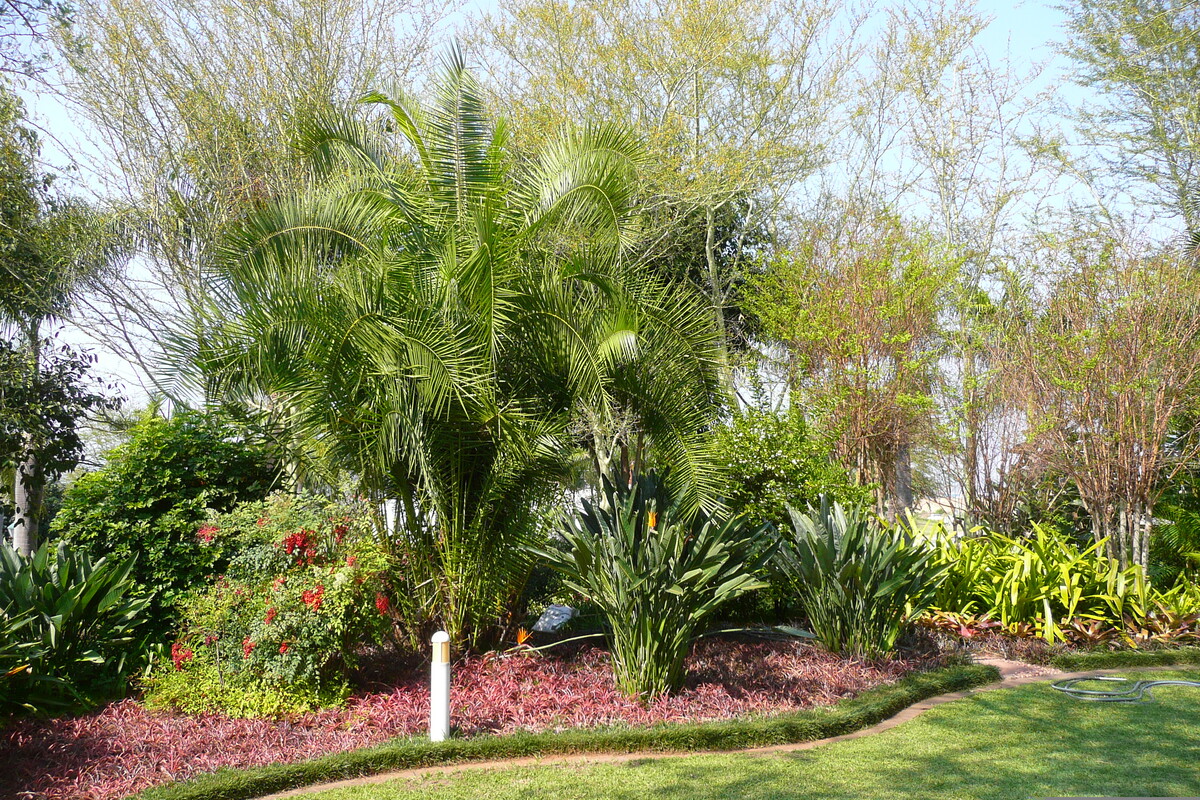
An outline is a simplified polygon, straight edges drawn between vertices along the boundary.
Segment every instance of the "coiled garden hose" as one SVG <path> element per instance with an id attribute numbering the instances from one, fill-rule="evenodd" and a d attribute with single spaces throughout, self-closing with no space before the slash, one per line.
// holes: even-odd
<path id="1" fill-rule="evenodd" d="M 1132 680 L 1120 677 L 1094 676 L 1065 679 L 1051 684 L 1052 688 L 1076 699 L 1097 702 L 1146 703 L 1154 700 L 1150 690 L 1160 686 L 1187 686 L 1200 688 L 1200 681 L 1174 680 Z M 1078 688 L 1079 683 L 1101 682 L 1123 684 L 1122 687 L 1109 689 L 1088 689 Z"/>

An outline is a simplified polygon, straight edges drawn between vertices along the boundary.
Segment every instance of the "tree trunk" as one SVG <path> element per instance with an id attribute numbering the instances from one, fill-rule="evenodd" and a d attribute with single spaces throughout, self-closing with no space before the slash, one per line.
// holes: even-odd
<path id="1" fill-rule="evenodd" d="M 976 373 L 975 356 L 973 352 L 967 352 L 964 359 L 964 419 L 965 431 L 964 454 L 964 485 L 967 512 L 973 520 L 978 516 L 979 498 L 979 437 L 980 423 L 976 397 Z"/>
<path id="2" fill-rule="evenodd" d="M 24 456 L 16 471 L 14 494 L 15 516 L 15 526 L 13 532 L 13 547 L 20 555 L 31 556 L 38 544 L 38 520 L 40 516 L 42 487 L 42 470 L 37 455 L 27 437 Z"/>
<path id="3" fill-rule="evenodd" d="M 38 448 L 34 433 L 28 430 L 22 437 L 21 460 L 15 471 L 13 496 L 15 509 L 15 526 L 13 530 L 13 546 L 19 554 L 29 556 L 36 549 L 44 483 L 43 466 L 38 456 Z M 40 348 L 39 333 L 41 319 L 34 318 L 27 321 L 24 327 L 24 345 L 26 349 L 27 378 L 31 385 L 36 382 L 40 368 Z"/>
<path id="4" fill-rule="evenodd" d="M 1126 529 L 1123 533 L 1129 540 L 1130 564 L 1135 564 L 1140 567 L 1144 575 L 1149 576 L 1149 544 L 1152 515 L 1152 509 L 1147 505 L 1138 502 L 1131 505 L 1129 511 L 1126 515 Z"/>
<path id="5" fill-rule="evenodd" d="M 889 518 L 894 522 L 902 522 L 913 507 L 913 498 L 910 444 L 906 441 L 902 441 L 896 446 L 895 461 L 892 471 L 892 487 L 889 505 Z"/>
<path id="6" fill-rule="evenodd" d="M 1114 504 L 1099 505 L 1095 510 L 1088 508 L 1092 521 L 1093 533 L 1096 540 L 1107 539 L 1106 548 L 1108 555 L 1118 561 L 1123 569 L 1137 564 L 1148 577 L 1149 540 L 1152 516 L 1152 509 L 1142 503 L 1121 501 Z"/>
<path id="7" fill-rule="evenodd" d="M 715 252 L 715 238 L 716 230 L 715 210 L 710 204 L 706 209 L 706 224 L 705 255 L 708 272 L 709 291 L 716 328 L 721 345 L 721 379 L 730 393 L 734 391 L 732 371 L 729 365 L 727 331 L 724 316 L 724 291 Z"/>

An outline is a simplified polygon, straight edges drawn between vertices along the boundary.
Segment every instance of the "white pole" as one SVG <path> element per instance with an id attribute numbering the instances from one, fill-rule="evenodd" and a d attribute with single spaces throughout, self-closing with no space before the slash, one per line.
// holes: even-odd
<path id="1" fill-rule="evenodd" d="M 438 631 L 432 636 L 433 654 L 431 669 L 430 739 L 433 743 L 443 741 L 448 737 L 450 728 L 450 687 L 451 673 L 449 635 L 444 631 Z"/>

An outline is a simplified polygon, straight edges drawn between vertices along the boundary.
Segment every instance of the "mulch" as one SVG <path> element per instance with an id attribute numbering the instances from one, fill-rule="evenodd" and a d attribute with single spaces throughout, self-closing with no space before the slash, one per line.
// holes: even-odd
<path id="1" fill-rule="evenodd" d="M 277 720 L 239 719 L 218 715 L 189 715 L 149 711 L 131 698 L 74 718 L 16 720 L 0 731 L 0 798 L 114 800 L 153 786 L 225 767 L 243 768 L 303 760 L 426 732 L 428 723 L 428 678 L 424 669 L 414 669 L 385 688 L 359 692 L 342 708 Z M 461 736 L 621 725 L 645 726 L 663 722 L 706 721 L 783 712 L 829 704 L 932 665 L 928 659 L 918 658 L 868 662 L 842 659 L 810 646 L 787 642 L 706 639 L 697 644 L 689 658 L 687 686 L 680 693 L 646 704 L 621 695 L 614 686 L 606 650 L 587 646 L 555 655 L 518 652 L 467 657 L 455 665 L 452 689 L 452 722 Z"/>

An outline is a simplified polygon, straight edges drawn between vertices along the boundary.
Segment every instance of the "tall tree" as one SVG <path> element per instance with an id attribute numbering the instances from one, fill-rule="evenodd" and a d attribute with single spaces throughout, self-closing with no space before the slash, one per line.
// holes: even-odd
<path id="1" fill-rule="evenodd" d="M 709 299 L 715 323 L 726 333 L 726 312 L 757 253 L 736 230 L 722 240 L 732 206 L 747 232 L 769 227 L 789 192 L 824 161 L 841 80 L 849 60 L 846 41 L 834 32 L 840 6 L 831 2 L 801 3 L 790 0 L 669 0 L 663 3 L 640 0 L 501 0 L 496 12 L 482 16 L 469 39 L 485 54 L 491 76 L 490 86 L 502 108 L 518 122 L 519 136 L 545 140 L 565 124 L 608 118 L 645 132 L 651 157 L 644 178 L 656 212 L 641 244 L 642 258 L 651 262 L 672 249 L 681 229 L 699 230 L 704 269 L 692 277 Z"/>
<path id="2" fill-rule="evenodd" d="M 1060 268 L 1043 300 L 1021 312 L 1013 338 L 1009 341 L 1006 384 L 1015 405 L 1024 410 L 1038 458 L 1071 479 L 1089 516 L 1096 540 L 1106 540 L 1109 553 L 1126 565 L 1148 566 L 1149 538 L 1155 507 L 1168 482 L 1200 452 L 1200 276 L 1175 253 L 1156 254 L 1146 243 L 1108 241 L 1087 230 L 1085 241 L 1056 242 Z"/>
<path id="3" fill-rule="evenodd" d="M 293 157 L 298 122 L 329 106 L 348 108 L 366 91 L 379 87 L 384 75 L 410 80 L 427 54 L 426 40 L 453 4 L 408 0 L 270 0 L 248 3 L 237 0 L 81 0 L 71 29 L 59 37 L 66 63 L 63 91 L 94 133 L 100 161 L 94 165 L 109 193 L 126 207 L 126 225 L 142 256 L 88 297 L 80 321 L 92 335 L 153 380 L 155 358 L 160 354 L 161 334 L 195 314 L 205 289 L 202 273 L 212 265 L 215 247 L 230 221 L 302 184 L 306 167 Z M 155 391 L 173 395 L 175 387 L 159 385 Z"/>
<path id="4" fill-rule="evenodd" d="M 1200 191 L 1200 34 L 1200 5 L 1193 0 L 1078 0 L 1062 7 L 1067 15 L 1068 40 L 1063 51 L 1077 63 L 1076 80 L 1097 90 L 1098 100 L 1080 111 L 1084 132 L 1090 141 L 1107 149 L 1107 164 L 1123 179 L 1134 179 L 1133 192 L 1182 218 L 1188 231 L 1200 229 L 1200 214 L 1191 199 Z"/>
<path id="5" fill-rule="evenodd" d="M 807 233 L 754 284 L 749 303 L 762 320 L 764 331 L 782 351 L 794 403 L 802 403 L 837 440 L 838 455 L 860 484 L 876 484 L 878 510 L 896 520 L 912 505 L 912 449 L 930 440 L 935 430 L 933 380 L 942 351 L 940 317 L 958 261 L 927 234 L 911 231 L 891 212 L 855 204 L 830 204 L 825 213 L 807 226 Z"/>
<path id="6" fill-rule="evenodd" d="M 106 249 L 100 236 L 97 216 L 89 208 L 51 192 L 52 176 L 42 173 L 38 166 L 39 141 L 37 135 L 25 124 L 23 106 L 10 92 L 0 90 L 0 321 L 15 331 L 17 358 L 8 357 L 8 367 L 20 366 L 19 376 L 8 375 L 7 405 L 17 396 L 23 403 L 38 404 L 23 411 L 10 407 L 8 426 L 19 419 L 24 425 L 15 459 L 14 500 L 16 519 L 13 544 L 19 552 L 30 553 L 36 546 L 49 449 L 56 421 L 69 406 L 84 409 L 94 404 L 85 390 L 71 400 L 82 379 L 82 362 L 74 353 L 61 354 L 43 365 L 43 351 L 52 345 L 44 337 L 44 325 L 67 314 L 84 281 L 105 263 Z M 62 459 L 55 458 L 51 467 L 62 467 Z"/>
<path id="7" fill-rule="evenodd" d="M 947 497 L 961 499 L 964 511 L 973 516 L 992 495 L 1001 469 L 997 459 L 1005 443 L 998 434 L 1003 425 L 991 417 L 999 412 L 995 370 L 987 357 L 999 332 L 999 312 L 1013 252 L 1019 247 L 1025 215 L 1034 213 L 1055 184 L 1056 166 L 1038 153 L 1052 133 L 1042 130 L 1048 99 L 1031 91 L 1038 72 L 1021 75 L 997 68 L 979 41 L 990 22 L 971 0 L 951 0 L 893 14 L 889 25 L 904 46 L 903 68 L 891 77 L 901 94 L 893 112 L 902 122 L 906 159 L 914 165 L 909 199 L 929 205 L 931 231 L 955 251 L 962 264 L 946 310 L 946 361 L 940 375 L 942 410 L 952 430 L 954 446 L 947 449 Z"/>
<path id="8" fill-rule="evenodd" d="M 57 28 L 65 28 L 70 24 L 73 8 L 72 3 L 55 0 L 5 0 L 0 5 L 0 72 L 9 77 L 37 77 L 48 65 L 48 53 L 52 32 Z"/>
<path id="9" fill-rule="evenodd" d="M 242 223 L 212 279 L 210 319 L 179 342 L 223 395 L 279 409 L 286 428 L 309 444 L 320 468 L 353 474 L 371 494 L 401 501 L 395 546 L 407 568 L 397 574 L 414 635 L 436 625 L 471 643 L 490 636 L 519 592 L 530 561 L 520 546 L 535 532 L 534 512 L 547 500 L 578 441 L 579 417 L 635 420 L 622 453 L 650 442 L 673 466 L 678 490 L 695 508 L 712 482 L 700 435 L 719 411 L 718 339 L 700 299 L 630 267 L 625 259 L 637 233 L 636 170 L 642 159 L 637 138 L 614 127 L 592 127 L 562 136 L 515 170 L 504 124 L 490 119 L 477 85 L 458 55 L 451 55 L 426 107 L 405 96 L 372 98 L 388 114 L 381 120 L 327 114 L 308 134 L 305 147 L 322 179 L 306 191 L 264 206 Z M 408 155 L 395 157 L 398 136 Z"/>
<path id="10" fill-rule="evenodd" d="M 826 173 L 835 193 L 866 198 L 899 210 L 951 249 L 961 264 L 943 310 L 944 360 L 934 372 L 936 394 L 946 435 L 919 454 L 927 473 L 958 512 L 971 512 L 992 489 L 1002 442 L 996 440 L 996 394 L 986 354 L 996 333 L 995 308 L 1024 225 L 1053 184 L 1055 165 L 1042 157 L 1047 99 L 1033 90 L 1037 70 L 1027 72 L 996 63 L 982 41 L 992 22 L 974 0 L 935 0 L 929 3 L 888 5 L 876 10 L 878 33 L 868 40 L 857 63 L 845 130 L 836 147 L 839 158 Z"/>

